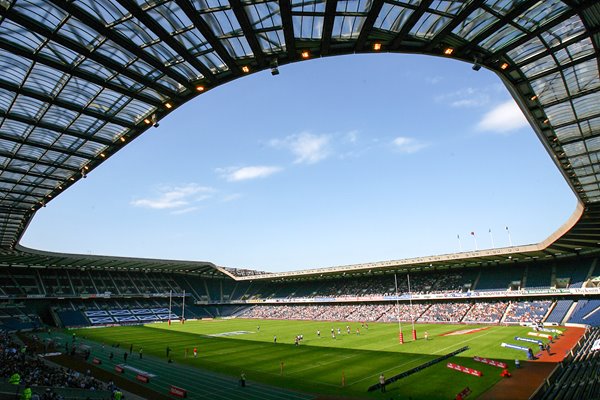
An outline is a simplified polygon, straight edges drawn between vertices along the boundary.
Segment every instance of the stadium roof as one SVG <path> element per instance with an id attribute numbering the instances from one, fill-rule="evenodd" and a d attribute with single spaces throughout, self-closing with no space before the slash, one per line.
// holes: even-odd
<path id="1" fill-rule="evenodd" d="M 292 0 L 0 0 L 0 207 L 0 250 L 21 253 L 18 243 L 34 213 L 179 106 L 202 93 L 244 75 L 309 58 L 347 54 L 387 52 L 429 54 L 462 60 L 495 71 L 510 91 L 579 200 L 583 214 L 579 233 L 568 233 L 555 252 L 598 249 L 599 229 L 595 210 L 600 202 L 600 84 L 599 72 L 600 4 L 595 0 Z"/>

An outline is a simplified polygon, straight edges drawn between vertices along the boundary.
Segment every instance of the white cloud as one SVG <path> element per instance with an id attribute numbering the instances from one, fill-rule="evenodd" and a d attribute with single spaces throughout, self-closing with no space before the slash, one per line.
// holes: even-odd
<path id="1" fill-rule="evenodd" d="M 444 79 L 440 76 L 434 76 L 430 77 L 426 77 L 425 79 L 427 83 L 434 85 L 442 81 Z"/>
<path id="2" fill-rule="evenodd" d="M 176 215 L 180 215 L 189 213 L 194 211 L 198 209 L 200 207 L 190 207 L 186 208 L 173 211 L 169 214 Z"/>
<path id="3" fill-rule="evenodd" d="M 358 140 L 359 135 L 358 131 L 354 130 L 353 131 L 347 132 L 345 135 L 345 140 L 350 143 L 353 144 L 355 144 Z"/>
<path id="4" fill-rule="evenodd" d="M 489 92 L 494 88 L 475 88 L 469 87 L 457 91 L 436 96 L 435 101 L 439 103 L 446 103 L 450 106 L 456 108 L 469 108 L 480 107 L 489 104 L 491 98 Z"/>
<path id="5" fill-rule="evenodd" d="M 223 197 L 222 202 L 229 202 L 234 201 L 243 197 L 243 195 L 239 193 L 235 193 L 233 194 L 227 195 Z"/>
<path id="6" fill-rule="evenodd" d="M 481 131 L 487 131 L 501 133 L 506 133 L 523 127 L 528 126 L 528 122 L 522 112 L 513 100 L 509 100 L 498 105 L 484 115 L 477 125 L 477 129 Z"/>
<path id="7" fill-rule="evenodd" d="M 428 144 L 417 139 L 408 137 L 403 137 L 402 136 L 395 138 L 392 142 L 395 149 L 400 152 L 406 154 L 412 154 L 417 152 L 429 146 Z"/>
<path id="8" fill-rule="evenodd" d="M 163 187 L 159 188 L 159 195 L 155 198 L 149 198 L 134 200 L 130 204 L 137 207 L 162 210 L 167 209 L 177 210 L 181 213 L 186 210 L 183 208 L 190 208 L 190 204 L 204 200 L 210 197 L 215 190 L 213 188 L 197 185 L 199 184 L 192 183 L 181 186 L 171 187 Z"/>
<path id="9" fill-rule="evenodd" d="M 238 167 L 220 168 L 216 170 L 219 173 L 227 180 L 231 182 L 235 182 L 240 181 L 267 177 L 281 171 L 282 169 L 281 167 L 273 166 L 250 166 L 246 167 Z"/>
<path id="10" fill-rule="evenodd" d="M 308 132 L 304 132 L 296 135 L 290 135 L 283 139 L 273 139 L 268 143 L 273 147 L 289 149 L 296 157 L 294 163 L 298 164 L 302 163 L 307 164 L 314 164 L 325 159 L 331 154 L 330 143 L 330 135 L 316 135 Z"/>

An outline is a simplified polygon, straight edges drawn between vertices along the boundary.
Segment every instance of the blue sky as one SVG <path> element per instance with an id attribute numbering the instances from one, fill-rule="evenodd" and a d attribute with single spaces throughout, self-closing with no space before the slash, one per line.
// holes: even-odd
<path id="1" fill-rule="evenodd" d="M 281 75 L 273 76 L 267 71 L 253 74 L 202 94 L 161 121 L 159 129 L 151 129 L 38 212 L 20 243 L 26 247 L 74 253 L 211 261 L 219 265 L 281 271 L 458 252 L 460 234 L 463 250 L 474 250 L 473 230 L 480 249 L 492 247 L 489 229 L 493 234 L 496 247 L 509 245 L 505 227 L 509 226 L 514 245 L 540 242 L 561 225 L 576 208 L 574 196 L 497 76 L 483 69 L 475 73 L 468 64 L 441 58 L 421 56 L 382 54 L 317 59 L 280 67 Z"/>

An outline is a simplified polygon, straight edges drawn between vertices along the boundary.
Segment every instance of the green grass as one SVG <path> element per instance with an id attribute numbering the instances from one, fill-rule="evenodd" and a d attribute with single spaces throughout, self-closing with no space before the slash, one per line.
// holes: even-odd
<path id="1" fill-rule="evenodd" d="M 172 357 L 175 363 L 238 377 L 242 370 L 246 373 L 248 380 L 304 392 L 375 399 L 403 398 L 422 399 L 451 399 L 466 386 L 472 389 L 474 399 L 499 381 L 501 369 L 473 361 L 475 355 L 507 362 L 512 370 L 515 358 L 526 359 L 525 352 L 500 347 L 501 342 L 529 345 L 537 353 L 536 344 L 513 341 L 514 336 L 526 336 L 528 328 L 493 326 L 475 333 L 453 336 L 440 336 L 451 331 L 481 327 L 477 325 L 416 325 L 420 339 L 413 343 L 409 325 L 404 326 L 405 345 L 398 344 L 398 324 L 369 324 L 369 330 L 361 328 L 359 336 L 355 333 L 359 323 L 349 323 L 352 334 L 345 334 L 345 322 L 309 321 L 262 321 L 239 320 L 188 321 L 185 325 L 160 323 L 141 326 L 118 327 L 78 330 L 77 335 L 108 345 L 119 343 L 121 349 L 128 349 L 131 343 L 134 347 L 133 357 L 137 359 L 137 349 L 142 346 L 145 354 L 165 359 L 167 345 L 172 349 Z M 367 388 L 376 383 L 380 372 L 390 377 L 464 346 L 469 346 L 470 350 L 389 385 L 386 396 L 378 392 L 367 393 Z M 483 377 L 479 378 L 448 369 L 448 361 L 483 371 Z M 224 337 L 212 337 L 207 335 L 246 330 L 250 333 Z M 342 329 L 342 334 L 333 340 L 329 331 L 333 327 Z M 305 335 L 300 346 L 295 346 L 292 339 L 299 334 Z M 194 347 L 198 347 L 199 355 L 195 360 L 191 354 Z M 425 341 L 422 337 L 424 331 L 428 331 L 430 340 Z M 320 339 L 316 334 L 317 329 L 322 330 Z M 190 356 L 184 358 L 186 348 Z M 342 388 L 342 376 L 346 378 Z M 275 334 L 278 340 L 273 344 Z M 283 375 L 280 369 L 283 361 Z"/>

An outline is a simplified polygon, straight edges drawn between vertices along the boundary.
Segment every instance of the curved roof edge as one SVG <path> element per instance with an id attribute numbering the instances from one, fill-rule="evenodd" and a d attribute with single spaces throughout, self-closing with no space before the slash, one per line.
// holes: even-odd
<path id="1" fill-rule="evenodd" d="M 374 273 L 400 269 L 409 270 L 447 269 L 460 267 L 496 265 L 566 257 L 574 257 L 600 252 L 600 206 L 588 205 L 579 202 L 570 218 L 557 230 L 540 243 L 526 245 L 403 259 L 276 273 L 249 274 L 238 277 L 236 269 L 222 267 L 210 262 L 171 260 L 58 253 L 32 249 L 21 246 L 12 251 L 0 251 L 0 266 L 21 267 L 75 268 L 155 271 L 160 272 L 174 272 L 216 277 L 228 277 L 239 281 L 285 279 L 307 279 L 329 275 Z"/>

